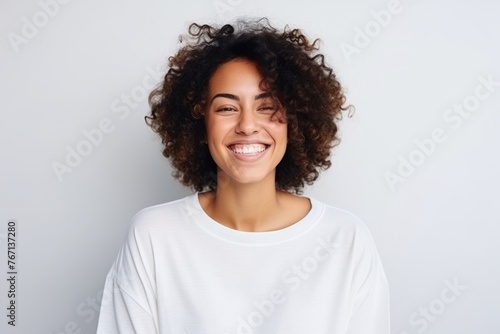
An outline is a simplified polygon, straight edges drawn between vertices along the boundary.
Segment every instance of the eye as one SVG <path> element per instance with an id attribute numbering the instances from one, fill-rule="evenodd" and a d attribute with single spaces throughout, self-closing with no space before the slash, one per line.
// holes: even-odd
<path id="1" fill-rule="evenodd" d="M 223 106 L 218 108 L 217 107 L 216 112 L 235 112 L 237 111 L 236 108 L 235 108 L 231 106 Z"/>
<path id="2" fill-rule="evenodd" d="M 271 104 L 264 104 L 266 105 L 259 106 L 258 111 L 260 111 L 266 113 L 271 113 L 275 111 L 276 107 L 275 105 Z"/>

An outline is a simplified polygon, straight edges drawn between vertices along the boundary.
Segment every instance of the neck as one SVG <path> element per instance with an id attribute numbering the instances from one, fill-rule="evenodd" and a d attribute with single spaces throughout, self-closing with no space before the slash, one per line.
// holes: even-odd
<path id="1" fill-rule="evenodd" d="M 222 224 L 234 229 L 244 231 L 263 231 L 272 229 L 273 220 L 280 211 L 280 198 L 282 193 L 276 190 L 274 176 L 268 180 L 262 182 L 249 184 L 237 184 L 233 182 L 223 183 L 219 182 L 218 186 L 206 207 L 206 211 L 216 220 Z"/>

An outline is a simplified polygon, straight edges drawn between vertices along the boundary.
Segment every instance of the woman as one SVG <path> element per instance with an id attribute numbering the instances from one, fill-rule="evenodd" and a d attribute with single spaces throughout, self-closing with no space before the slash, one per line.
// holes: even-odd
<path id="1" fill-rule="evenodd" d="M 320 170 L 330 167 L 330 149 L 337 144 L 337 123 L 346 107 L 341 85 L 318 51 L 316 40 L 312 43 L 298 29 L 278 31 L 264 19 L 254 22 L 239 21 L 221 28 L 192 24 L 181 48 L 169 61 L 169 69 L 162 84 L 150 96 L 152 111 L 146 122 L 162 137 L 165 156 L 171 160 L 177 179 L 197 192 L 183 199 L 144 209 L 134 217 L 127 239 L 107 278 L 97 333 L 310 333 L 389 334 L 389 311 L 387 281 L 371 236 L 364 224 L 353 214 L 300 195 L 304 186 L 316 180 Z"/>

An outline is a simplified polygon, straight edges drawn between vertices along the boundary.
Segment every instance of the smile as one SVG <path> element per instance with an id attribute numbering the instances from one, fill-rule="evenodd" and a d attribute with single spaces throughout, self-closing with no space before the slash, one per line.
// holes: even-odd
<path id="1" fill-rule="evenodd" d="M 230 146 L 229 147 L 230 150 L 237 154 L 247 155 L 251 155 L 258 154 L 263 152 L 269 147 L 268 145 L 258 144 L 243 145 L 239 144 L 235 144 Z"/>

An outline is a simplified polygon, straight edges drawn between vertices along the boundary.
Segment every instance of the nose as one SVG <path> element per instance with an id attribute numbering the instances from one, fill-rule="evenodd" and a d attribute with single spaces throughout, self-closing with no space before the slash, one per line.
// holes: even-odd
<path id="1" fill-rule="evenodd" d="M 256 133 L 258 133 L 260 129 L 260 125 L 257 116 L 253 110 L 249 109 L 245 109 L 241 111 L 236 128 L 236 133 L 244 135 L 250 135 Z"/>

